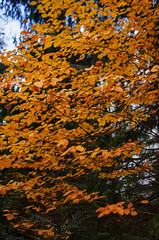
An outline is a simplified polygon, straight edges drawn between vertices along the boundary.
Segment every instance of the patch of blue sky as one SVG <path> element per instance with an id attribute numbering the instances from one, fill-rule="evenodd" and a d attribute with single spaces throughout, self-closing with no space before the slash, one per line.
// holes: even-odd
<path id="1" fill-rule="evenodd" d="M 15 49 L 17 44 L 19 43 L 20 39 L 20 33 L 23 29 L 22 30 L 20 21 L 14 19 L 10 17 L 5 16 L 4 12 L 1 8 L 0 13 L 0 40 L 2 41 L 3 45 L 3 49 L 9 51 Z M 24 6 L 21 5 L 21 10 L 22 16 L 26 16 Z"/>

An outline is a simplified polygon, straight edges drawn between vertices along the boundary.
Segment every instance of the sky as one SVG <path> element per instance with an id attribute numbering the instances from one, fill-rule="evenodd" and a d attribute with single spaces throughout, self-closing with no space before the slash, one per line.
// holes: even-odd
<path id="1" fill-rule="evenodd" d="M 13 39 L 16 35 L 18 41 L 20 36 L 20 32 L 23 30 L 20 27 L 20 22 L 16 20 L 14 20 L 10 17 L 7 17 L 7 18 L 3 15 L 3 11 L 1 9 L 0 12 L 0 40 L 2 40 L 4 42 L 3 49 L 6 49 L 7 51 L 12 50 L 15 48 L 15 44 L 13 43 Z"/>

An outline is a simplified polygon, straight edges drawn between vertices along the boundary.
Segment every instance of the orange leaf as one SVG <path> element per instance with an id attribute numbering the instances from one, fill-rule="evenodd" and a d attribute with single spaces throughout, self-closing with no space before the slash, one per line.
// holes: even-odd
<path id="1" fill-rule="evenodd" d="M 130 210 L 128 209 L 124 209 L 124 214 L 128 215 L 130 212 Z"/>
<path id="2" fill-rule="evenodd" d="M 119 92 L 123 92 L 123 89 L 119 86 L 117 86 L 113 89 L 115 89 L 115 91 Z"/>
<path id="3" fill-rule="evenodd" d="M 80 151 L 81 152 L 85 151 L 84 150 L 84 147 L 80 145 L 78 145 L 77 147 L 76 145 L 76 150 Z"/>
<path id="4" fill-rule="evenodd" d="M 88 201 L 90 199 L 90 195 L 86 196 L 85 195 L 83 199 L 86 201 Z"/>
<path id="5" fill-rule="evenodd" d="M 12 227 L 17 228 L 21 225 L 17 224 Z"/>
<path id="6" fill-rule="evenodd" d="M 30 1 L 30 5 L 34 6 L 35 5 L 38 3 L 36 1 L 32 1 L 31 3 Z"/>
<path id="7" fill-rule="evenodd" d="M 11 108 L 12 104 L 9 104 L 5 106 L 5 109 L 9 110 Z"/>
<path id="8" fill-rule="evenodd" d="M 137 214 L 137 212 L 135 211 L 133 211 L 129 213 L 133 216 L 136 216 Z"/>
<path id="9" fill-rule="evenodd" d="M 146 204 L 150 202 L 147 200 L 143 200 L 139 202 L 143 203 L 141 204 Z"/>
<path id="10" fill-rule="evenodd" d="M 98 215 L 98 219 L 99 218 L 105 215 L 108 215 L 112 212 L 110 210 L 106 209 L 106 210 L 102 212 Z"/>
<path id="11" fill-rule="evenodd" d="M 10 220 L 14 218 L 15 216 L 14 215 L 9 213 L 10 214 L 4 214 L 4 216 L 6 216 L 8 220 Z"/>
<path id="12" fill-rule="evenodd" d="M 51 78 L 50 84 L 53 86 L 57 86 L 58 79 L 57 78 L 53 78 L 52 80 Z"/>
<path id="13" fill-rule="evenodd" d="M 105 211 L 101 212 L 98 216 L 98 218 L 100 218 L 105 215 L 104 212 Z"/>
<path id="14" fill-rule="evenodd" d="M 107 150 L 103 150 L 102 153 L 103 158 L 106 160 L 109 156 L 108 151 Z"/>
<path id="15" fill-rule="evenodd" d="M 28 22 L 27 19 L 24 19 L 22 22 L 26 24 Z"/>
<path id="16" fill-rule="evenodd" d="M 50 229 L 51 230 L 47 230 L 46 233 L 50 236 L 54 236 L 54 232 Z"/>
<path id="17" fill-rule="evenodd" d="M 43 82 L 41 81 L 37 82 L 34 82 L 34 86 L 41 88 L 42 88 L 43 84 Z"/>
<path id="18" fill-rule="evenodd" d="M 151 70 L 151 72 L 155 72 L 159 71 L 159 65 L 157 65 L 153 66 L 153 68 Z"/>
<path id="19" fill-rule="evenodd" d="M 42 235 L 43 233 L 40 229 L 38 232 L 39 235 Z"/>
<path id="20" fill-rule="evenodd" d="M 103 62 L 101 61 L 97 61 L 96 64 L 97 67 L 103 67 Z"/>
<path id="21" fill-rule="evenodd" d="M 131 209 L 133 205 L 132 203 L 129 203 L 127 207 L 129 208 L 127 209 Z"/>
<path id="22" fill-rule="evenodd" d="M 117 208 L 117 210 L 118 214 L 123 215 L 124 213 L 124 212 L 123 208 Z"/>
<path id="23" fill-rule="evenodd" d="M 57 145 L 57 147 L 61 146 L 61 145 L 65 148 L 66 148 L 69 142 L 67 139 L 63 139 L 59 141 Z"/>

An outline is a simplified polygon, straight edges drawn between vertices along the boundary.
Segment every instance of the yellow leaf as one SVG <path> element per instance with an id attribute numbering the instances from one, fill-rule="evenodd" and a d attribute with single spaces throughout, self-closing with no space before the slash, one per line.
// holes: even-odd
<path id="1" fill-rule="evenodd" d="M 80 151 L 81 152 L 85 151 L 84 150 L 84 147 L 80 145 L 78 145 L 77 147 L 76 145 L 76 150 Z"/>
<path id="2" fill-rule="evenodd" d="M 52 46 L 52 42 L 50 41 L 51 42 L 46 42 L 45 44 L 45 48 L 44 49 L 50 48 Z"/>
<path id="3" fill-rule="evenodd" d="M 151 70 L 151 72 L 155 72 L 159 71 L 159 65 L 157 65 L 153 66 L 153 68 Z"/>
<path id="4" fill-rule="evenodd" d="M 36 1 L 32 1 L 31 3 L 30 1 L 30 5 L 34 6 L 35 5 L 38 3 Z"/>
<path id="5" fill-rule="evenodd" d="M 85 68 L 85 71 L 89 71 L 93 69 L 94 65 L 93 65 L 89 68 Z"/>

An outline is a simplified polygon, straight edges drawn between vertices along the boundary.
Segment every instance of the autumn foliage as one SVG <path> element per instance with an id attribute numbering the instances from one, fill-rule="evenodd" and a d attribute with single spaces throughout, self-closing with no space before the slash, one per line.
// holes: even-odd
<path id="1" fill-rule="evenodd" d="M 122 190 L 130 187 L 126 180 L 135 177 L 149 182 L 153 181 L 157 184 L 156 177 L 158 173 L 157 156 L 155 149 L 157 141 L 158 99 L 157 75 L 159 70 L 157 46 L 157 23 L 158 19 L 157 10 L 149 0 L 120 1 L 112 0 L 101 0 L 97 3 L 93 0 L 85 1 L 63 0 L 39 0 L 38 2 L 34 1 L 30 4 L 37 5 L 39 11 L 46 20 L 45 24 L 35 24 L 30 30 L 22 32 L 23 40 L 18 46 L 16 50 L 2 55 L 2 62 L 9 67 L 1 77 L 0 88 L 1 103 L 5 104 L 8 114 L 0 127 L 0 151 L 0 167 L 5 179 L 1 181 L 0 190 L 2 196 L 19 200 L 19 205 L 13 204 L 4 208 L 4 215 L 14 228 L 32 238 L 38 237 L 52 239 L 68 239 L 71 231 L 69 225 L 72 220 L 69 214 L 70 209 L 77 205 L 99 203 L 93 208 L 97 218 L 118 215 L 122 218 L 126 216 L 132 218 L 138 214 L 137 204 L 148 204 L 151 199 L 151 193 L 134 201 L 134 197 L 121 200 L 116 199 L 108 201 L 109 196 L 105 196 L 103 189 L 94 190 L 87 187 L 87 179 L 91 176 L 96 176 L 96 181 L 112 182 L 123 181 Z M 73 27 L 66 23 L 66 18 L 72 18 L 75 23 Z M 89 58 L 93 59 L 81 68 L 77 67 Z M 156 125 L 147 124 L 152 118 Z M 148 152 L 153 148 L 153 157 Z M 146 133 L 137 137 L 138 132 Z"/>

